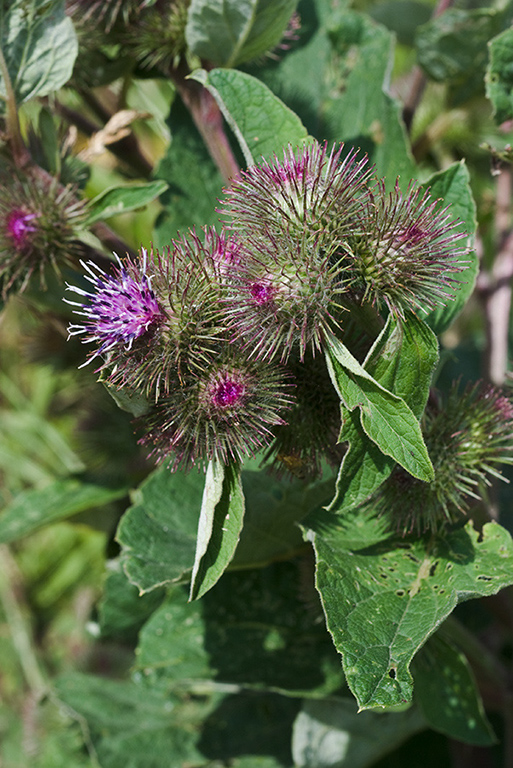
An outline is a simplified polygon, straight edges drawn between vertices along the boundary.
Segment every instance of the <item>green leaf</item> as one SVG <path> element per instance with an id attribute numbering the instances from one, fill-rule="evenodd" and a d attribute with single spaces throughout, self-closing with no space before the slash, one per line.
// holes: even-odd
<path id="1" fill-rule="evenodd" d="M 245 505 L 241 479 L 241 469 L 239 465 L 231 463 L 225 466 L 211 460 L 208 466 L 198 529 L 196 553 L 191 580 L 190 599 L 197 599 L 204 595 L 219 579 L 232 559 L 239 540 L 243 522 Z"/>
<path id="2" fill-rule="evenodd" d="M 220 765 L 229 763 L 231 768 L 280 768 L 290 765 L 290 736 L 293 721 L 298 709 L 298 702 L 275 694 L 248 692 L 227 696 L 222 693 L 209 694 L 214 685 L 202 684 L 191 696 L 185 680 L 185 695 L 179 690 L 160 690 L 148 685 L 139 672 L 132 683 L 76 673 L 58 677 L 54 691 L 69 715 L 79 722 L 88 749 L 95 758 L 94 765 L 104 768 L 153 768 Z M 56 763 L 48 763 L 48 768 L 54 768 Z"/>
<path id="3" fill-rule="evenodd" d="M 412 475 L 424 481 L 433 480 L 433 470 L 417 419 L 403 399 L 385 389 L 362 367 L 341 342 L 332 337 L 328 343 L 327 362 L 331 378 L 344 406 L 350 411 L 359 408 L 362 428 L 367 436 L 372 440 L 385 455 L 391 457 Z"/>
<path id="4" fill-rule="evenodd" d="M 479 268 L 478 258 L 473 248 L 477 224 L 476 215 L 476 207 L 470 186 L 470 176 L 467 168 L 463 161 L 454 164 L 430 177 L 422 186 L 430 191 L 431 196 L 435 199 L 440 198 L 440 207 L 450 206 L 449 213 L 452 218 L 461 222 L 459 230 L 468 233 L 467 246 L 470 250 L 462 259 L 465 264 L 462 270 L 453 272 L 454 277 L 460 285 L 454 290 L 454 299 L 447 301 L 446 306 L 439 306 L 425 317 L 426 321 L 437 335 L 446 330 L 463 308 L 473 291 Z"/>
<path id="5" fill-rule="evenodd" d="M 307 132 L 299 117 L 278 99 L 262 82 L 247 74 L 233 70 L 215 69 L 208 72 L 204 70 L 196 70 L 191 76 L 209 90 L 216 100 L 228 124 L 239 142 L 248 166 L 258 161 L 261 157 L 268 158 L 277 153 L 287 144 L 300 145 L 307 139 Z"/>
<path id="6" fill-rule="evenodd" d="M 27 535 L 50 523 L 56 522 L 93 508 L 105 505 L 126 495 L 128 491 L 127 487 L 117 488 L 110 488 L 83 482 L 77 479 L 56 480 L 42 489 L 34 489 L 25 491 L 17 495 L 13 501 L 5 507 L 0 516 L 0 543 L 6 543 Z"/>
<path id="7" fill-rule="evenodd" d="M 181 232 L 186 232 L 190 229 L 217 224 L 216 204 L 222 193 L 223 187 L 223 180 L 187 110 L 179 99 L 174 99 L 168 122 L 172 133 L 171 142 L 154 175 L 168 183 L 168 190 L 162 194 L 160 201 L 164 209 L 158 219 L 154 234 L 155 247 L 162 248 Z"/>
<path id="8" fill-rule="evenodd" d="M 363 367 L 381 386 L 405 400 L 416 417 L 420 418 L 424 411 L 429 394 L 433 372 L 438 361 L 438 340 L 429 326 L 412 312 L 407 312 L 403 321 L 398 321 L 390 315 L 382 332 L 376 340 L 366 358 Z"/>
<path id="9" fill-rule="evenodd" d="M 97 221 L 144 207 L 168 189 L 168 184 L 161 179 L 150 183 L 125 185 L 106 189 L 89 202 L 86 223 L 90 225 Z"/>
<path id="10" fill-rule="evenodd" d="M 470 521 L 465 527 L 447 534 L 445 539 L 425 538 L 416 541 L 384 542 L 363 550 L 349 551 L 345 549 L 344 533 L 339 541 L 336 527 L 332 526 L 327 530 L 312 531 L 309 535 L 316 551 L 317 563 L 316 583 L 324 606 L 328 628 L 343 659 L 343 666 L 348 684 L 357 699 L 360 709 L 397 706 L 409 702 L 412 696 L 412 679 L 409 668 L 412 658 L 459 602 L 478 596 L 492 595 L 513 582 L 511 563 L 513 543 L 508 532 L 496 523 L 487 523 L 479 533 Z"/>
<path id="11" fill-rule="evenodd" d="M 204 482 L 204 476 L 198 472 L 184 473 L 171 473 L 168 468 L 161 468 L 150 475 L 136 492 L 134 505 L 128 509 L 121 521 L 116 537 L 122 547 L 125 572 L 130 580 L 143 593 L 181 579 L 193 566 L 196 541 L 196 535 Z"/>
<path id="12" fill-rule="evenodd" d="M 430 328 L 410 312 L 404 322 L 399 323 L 390 315 L 382 332 L 367 355 L 364 367 L 380 385 L 404 399 L 416 417 L 420 417 L 426 404 L 433 371 L 438 359 L 438 341 Z M 339 441 L 347 441 L 349 446 L 341 465 L 336 487 L 336 494 L 328 509 L 338 514 L 344 514 L 344 522 L 347 526 L 352 546 L 356 543 L 355 534 L 359 537 L 364 534 L 362 546 L 367 546 L 387 536 L 386 526 L 374 525 L 374 533 L 368 538 L 372 531 L 368 529 L 366 518 L 358 511 L 348 514 L 369 497 L 391 473 L 395 463 L 390 457 L 386 457 L 366 435 L 363 431 L 357 413 L 346 414 Z"/>
<path id="13" fill-rule="evenodd" d="M 324 480 L 306 483 L 297 479 L 287 479 L 278 480 L 264 470 L 259 472 L 243 470 L 242 479 L 246 508 L 243 527 L 239 543 L 232 563 L 233 567 L 260 567 L 272 561 L 291 556 L 304 548 L 304 544 L 300 530 L 297 524 L 313 509 L 327 502 L 333 493 L 333 480 Z"/>
<path id="14" fill-rule="evenodd" d="M 294 723 L 292 747 L 295 768 L 367 768 L 375 763 L 413 735 L 426 727 L 426 723 L 416 708 L 411 708 L 405 712 L 383 713 L 367 712 L 357 713 L 354 700 L 332 698 L 323 700 L 307 700 Z"/>
<path id="15" fill-rule="evenodd" d="M 500 124 L 513 118 L 513 29 L 507 29 L 489 42 L 489 61 L 486 73 L 486 94 L 492 103 L 494 111 L 495 121 Z"/>
<path id="16" fill-rule="evenodd" d="M 66 14 L 64 0 L 15 0 L 0 6 L 0 41 L 1 47 L 17 103 L 23 103 L 33 98 L 48 95 L 61 87 L 70 79 L 78 50 L 77 38 L 72 21 Z M 0 71 L 0 95 L 5 99 L 7 94 L 3 76 Z"/>
<path id="17" fill-rule="evenodd" d="M 105 581 L 103 594 L 98 605 L 99 622 L 103 638 L 118 638 L 125 642 L 136 639 L 139 629 L 154 611 L 158 608 L 164 597 L 164 589 L 157 589 L 141 596 L 136 587 L 129 582 L 123 570 L 121 557 L 107 562 L 107 577 Z"/>
<path id="18" fill-rule="evenodd" d="M 324 103 L 324 118 L 327 124 L 329 139 L 346 142 L 368 153 L 378 176 L 386 178 L 387 188 L 392 189 L 398 176 L 403 189 L 416 174 L 401 116 L 402 107 L 385 92 L 393 56 L 394 41 L 391 33 L 364 15 L 351 10 L 342 10 L 332 15 L 328 29 L 334 51 L 331 60 L 332 81 L 329 98 Z"/>
<path id="19" fill-rule="evenodd" d="M 192 53 L 218 66 L 234 67 L 260 56 L 278 44 L 297 4 L 297 0 L 191 0 L 185 34 L 188 47 Z"/>
<path id="20" fill-rule="evenodd" d="M 488 55 L 487 42 L 502 30 L 505 20 L 503 12 L 490 8 L 481 8 L 470 10 L 455 8 L 449 8 L 442 14 L 434 18 L 418 29 L 416 39 L 418 61 L 429 77 L 436 81 L 449 83 L 452 87 L 453 103 L 459 104 L 483 91 L 483 83 Z"/>
<path id="21" fill-rule="evenodd" d="M 120 409 L 131 414 L 135 417 L 138 418 L 148 412 L 151 408 L 151 404 L 147 397 L 133 389 L 123 388 L 118 388 L 107 382 L 103 382 L 105 389 Z"/>
<path id="22" fill-rule="evenodd" d="M 171 590 L 161 606 L 154 612 L 140 632 L 135 668 L 144 672 L 147 682 L 152 689 L 162 688 L 167 690 L 171 681 L 210 679 L 213 674 L 209 661 L 209 655 L 205 647 L 205 628 L 203 618 L 203 604 L 198 602 L 188 602 L 185 590 L 179 586 Z"/>
<path id="23" fill-rule="evenodd" d="M 322 117 L 322 107 L 325 101 L 331 94 L 327 73 L 331 71 L 331 51 L 326 29 L 327 18 L 331 15 L 331 4 L 323 0 L 302 0 L 298 7 L 301 23 L 299 40 L 293 44 L 286 54 L 273 61 L 270 59 L 250 65 L 246 70 L 262 82 L 291 109 L 301 116 L 310 133 L 321 140 L 327 137 Z"/>
<path id="24" fill-rule="evenodd" d="M 481 746 L 488 746 L 497 742 L 486 716 L 478 689 L 470 666 L 464 654 L 442 636 L 442 630 L 430 638 L 414 660 L 413 673 L 415 688 L 415 699 L 430 727 L 457 740 Z"/>
<path id="25" fill-rule="evenodd" d="M 143 672 L 149 687 L 168 690 L 180 682 L 215 679 L 216 683 L 238 685 L 260 690 L 278 690 L 299 696 L 334 691 L 343 683 L 339 658 L 322 620 L 322 610 L 312 584 L 301 574 L 306 571 L 311 578 L 311 558 L 302 563 L 297 561 L 277 563 L 265 568 L 229 572 L 199 601 L 188 602 L 184 588 L 175 587 L 142 629 L 136 659 L 136 669 Z"/>

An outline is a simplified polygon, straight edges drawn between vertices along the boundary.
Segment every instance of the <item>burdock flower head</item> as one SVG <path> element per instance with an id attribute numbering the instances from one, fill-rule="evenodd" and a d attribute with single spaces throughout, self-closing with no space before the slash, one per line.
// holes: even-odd
<path id="1" fill-rule="evenodd" d="M 0 174 L 0 277 L 1 293 L 4 298 L 11 292 L 24 290 L 33 274 L 39 273 L 40 283 L 44 285 L 46 266 L 51 265 L 57 272 L 62 264 L 72 263 L 78 255 L 81 249 L 78 239 L 78 231 L 83 221 L 84 204 L 75 199 L 74 191 L 71 187 L 61 188 L 55 180 L 23 179 L 14 174 L 10 174 L 4 169 Z"/>
<path id="2" fill-rule="evenodd" d="M 81 302 L 65 300 L 69 304 L 79 308 L 74 313 L 85 318 L 82 323 L 70 325 L 68 329 L 69 335 L 84 335 L 83 341 L 95 343 L 96 347 L 84 365 L 96 358 L 105 359 L 112 350 L 121 350 L 131 352 L 134 342 L 163 321 L 164 316 L 151 285 L 151 279 L 147 272 L 147 251 L 143 248 L 141 262 L 135 262 L 127 258 L 123 264 L 117 255 L 118 267 L 113 268 L 111 274 L 106 274 L 97 264 L 80 262 L 86 271 L 85 279 L 93 286 L 93 290 L 85 289 L 78 286 L 66 285 L 69 290 L 81 297 Z"/>
<path id="3" fill-rule="evenodd" d="M 314 351 L 322 347 L 326 335 L 337 327 L 343 303 L 350 262 L 347 257 L 346 241 L 349 236 L 360 232 L 360 211 L 365 198 L 369 174 L 366 158 L 358 160 L 353 150 L 343 156 L 343 145 L 331 151 L 315 142 L 295 150 L 290 146 L 284 150 L 283 160 L 276 158 L 242 172 L 229 189 L 223 211 L 230 217 L 229 228 L 236 232 L 244 246 L 226 293 L 225 308 L 228 321 L 236 336 L 256 356 L 285 362 L 295 350 L 301 360 L 309 347 Z"/>
<path id="4" fill-rule="evenodd" d="M 349 252 L 353 262 L 354 278 L 351 287 L 359 301 L 368 301 L 379 306 L 384 305 L 397 316 L 403 316 L 405 310 L 429 310 L 451 298 L 458 281 L 453 274 L 462 270 L 467 264 L 462 258 L 468 250 L 461 243 L 467 236 L 460 230 L 458 221 L 452 220 L 447 208 L 442 209 L 438 201 L 419 188 L 411 187 L 404 195 L 397 184 L 390 194 L 386 194 L 383 181 L 378 181 L 371 192 L 361 212 L 363 234 L 356 233 L 349 238 Z"/>
<path id="5" fill-rule="evenodd" d="M 351 232 L 359 231 L 361 207 L 370 173 L 366 156 L 358 160 L 356 151 L 350 149 L 344 157 L 344 145 L 327 152 L 327 146 L 314 142 L 294 150 L 290 145 L 283 151 L 283 160 L 277 157 L 241 172 L 228 190 L 223 210 L 230 218 L 230 227 L 256 238 L 278 238 L 285 233 L 301 242 L 315 243 L 327 256 L 340 251 L 340 243 Z"/>
<path id="6" fill-rule="evenodd" d="M 141 443 L 154 447 L 152 453 L 175 469 L 179 467 L 186 468 L 212 460 L 241 462 L 245 457 L 253 455 L 272 441 L 274 427 L 284 424 L 284 415 L 292 400 L 289 393 L 290 383 L 281 368 L 272 364 L 251 361 L 232 343 L 221 345 L 204 371 L 189 374 L 180 380 L 176 379 L 167 397 L 161 399 L 152 412 L 145 420 L 148 431 Z"/>
<path id="7" fill-rule="evenodd" d="M 321 348 L 327 335 L 337 328 L 339 316 L 343 308 L 341 298 L 345 293 L 344 270 L 314 243 L 308 245 L 287 235 L 279 237 L 269 236 L 266 242 L 247 237 L 239 254 L 239 260 L 223 283 L 223 305 L 226 323 L 237 340 L 253 355 L 261 359 L 278 359 L 284 363 L 294 351 L 302 360 L 308 348 L 315 352 Z"/>
<path id="8" fill-rule="evenodd" d="M 435 531 L 447 524 L 463 520 L 472 500 L 482 500 L 491 477 L 503 479 L 498 469 L 500 465 L 513 463 L 513 404 L 499 390 L 489 385 L 475 384 L 460 392 L 458 386 L 454 386 L 444 407 L 441 403 L 431 404 L 426 411 L 424 431 L 426 443 L 435 471 L 435 479 L 430 485 L 417 480 L 397 467 L 369 504 L 389 520 L 392 528 L 404 534 L 415 532 Z"/>
<path id="9" fill-rule="evenodd" d="M 202 370 L 219 340 L 222 329 L 218 323 L 219 301 L 217 285 L 218 261 L 211 254 L 219 249 L 220 237 L 207 230 L 204 242 L 194 233 L 176 242 L 162 253 L 143 249 L 136 260 L 127 258 L 108 274 L 93 264 L 85 264 L 86 278 L 93 288 L 67 285 L 69 289 L 80 297 L 80 302 L 68 302 L 76 306 L 75 313 L 85 319 L 69 326 L 69 335 L 81 335 L 84 341 L 96 345 L 88 360 L 100 359 L 98 369 L 109 382 L 117 386 L 134 388 L 155 399 L 168 392 L 174 378 L 186 376 L 189 369 Z"/>

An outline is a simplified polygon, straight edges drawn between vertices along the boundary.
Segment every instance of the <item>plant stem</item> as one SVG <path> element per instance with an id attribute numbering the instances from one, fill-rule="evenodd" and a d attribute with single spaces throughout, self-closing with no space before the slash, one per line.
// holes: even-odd
<path id="1" fill-rule="evenodd" d="M 2 49 L 0 46 L 0 70 L 4 83 L 6 98 L 6 127 L 11 146 L 13 158 L 17 167 L 23 167 L 30 159 L 30 155 L 24 143 L 22 138 L 15 95 L 10 76 Z"/>
<path id="2" fill-rule="evenodd" d="M 204 141 L 207 148 L 214 162 L 218 168 L 225 182 L 229 184 L 240 170 L 227 138 L 224 128 L 223 117 L 215 100 L 208 90 L 195 81 L 186 79 L 186 73 L 173 69 L 172 77 L 177 89 L 195 124 Z"/>

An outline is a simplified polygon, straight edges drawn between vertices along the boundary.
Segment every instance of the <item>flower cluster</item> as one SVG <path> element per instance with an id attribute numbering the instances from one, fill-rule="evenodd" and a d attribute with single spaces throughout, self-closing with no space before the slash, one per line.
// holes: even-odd
<path id="1" fill-rule="evenodd" d="M 450 298 L 455 286 L 454 273 L 462 268 L 462 235 L 456 222 L 427 194 L 413 187 L 404 195 L 397 186 L 390 194 L 373 177 L 366 158 L 350 150 L 311 143 L 244 171 L 233 181 L 221 209 L 226 222 L 221 234 L 211 228 L 176 239 L 162 252 L 142 250 L 139 260 L 121 259 L 109 274 L 88 262 L 84 285 L 68 286 L 80 299 L 72 302 L 81 321 L 70 325 L 69 332 L 94 345 L 89 359 L 97 361 L 97 370 L 110 385 L 143 394 L 151 404 L 144 443 L 153 446 L 154 453 L 175 467 L 211 460 L 238 461 L 264 448 L 277 466 L 304 475 L 318 474 L 324 459 L 334 464 L 341 460 L 337 440 L 340 423 L 340 404 L 320 353 L 333 333 L 344 338 L 356 354 L 362 335 L 373 336 L 368 317 L 391 312 L 400 320 L 407 311 L 430 308 Z M 25 217 L 17 227 L 29 230 L 34 220 Z"/>
<path id="2" fill-rule="evenodd" d="M 444 525 L 457 523 L 464 519 L 471 503 L 481 501 L 491 478 L 503 479 L 497 466 L 513 463 L 513 404 L 500 390 L 490 385 L 479 383 L 467 387 L 462 393 L 455 384 L 445 404 L 438 400 L 430 404 L 424 416 L 424 430 L 426 443 L 435 471 L 435 480 L 427 486 L 397 467 L 369 504 L 378 514 L 386 516 L 392 529 L 402 534 L 435 531 Z"/>

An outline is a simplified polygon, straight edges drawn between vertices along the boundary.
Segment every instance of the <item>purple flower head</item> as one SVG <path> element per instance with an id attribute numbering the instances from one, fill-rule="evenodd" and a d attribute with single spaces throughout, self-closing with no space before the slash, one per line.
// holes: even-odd
<path id="1" fill-rule="evenodd" d="M 305 243 L 289 236 L 270 238 L 269 242 L 248 238 L 244 243 L 244 257 L 224 285 L 223 300 L 226 322 L 234 337 L 253 356 L 263 359 L 278 359 L 284 363 L 295 349 L 301 358 L 308 348 L 321 349 L 327 334 L 338 328 L 338 318 L 342 310 L 341 297 L 346 293 L 345 280 L 345 267 L 327 255 L 314 243 Z"/>
<path id="2" fill-rule="evenodd" d="M 314 241 L 326 251 L 337 250 L 345 236 L 360 228 L 360 208 L 365 197 L 369 171 L 366 157 L 358 161 L 355 150 L 351 150 L 343 157 L 343 145 L 328 152 L 326 144 L 322 146 L 315 142 L 294 150 L 290 145 L 283 151 L 283 160 L 275 156 L 272 161 L 265 161 L 240 173 L 228 191 L 224 211 L 230 218 L 230 228 L 258 238 L 277 238 L 285 234 L 307 241 Z"/>
<path id="3" fill-rule="evenodd" d="M 82 335 L 84 341 L 95 344 L 96 348 L 89 359 L 102 358 L 98 371 L 102 371 L 110 384 L 135 390 L 154 400 L 167 393 L 176 376 L 181 380 L 191 368 L 199 372 L 207 364 L 224 330 L 219 320 L 220 311 L 219 296 L 220 286 L 219 267 L 210 251 L 218 241 L 211 233 L 208 241 L 191 232 L 188 236 L 176 241 L 161 253 L 153 249 L 149 255 L 143 248 L 139 259 L 119 261 L 109 275 L 92 263 L 84 264 L 91 289 L 72 286 L 67 287 L 81 298 L 81 302 L 68 302 L 78 308 L 74 311 L 83 318 L 82 322 L 70 325 L 69 335 Z"/>
<path id="4" fill-rule="evenodd" d="M 367 204 L 362 211 L 365 233 L 348 237 L 348 250 L 353 261 L 354 279 L 351 286 L 361 299 L 380 305 L 384 303 L 396 316 L 402 316 L 405 310 L 431 310 L 438 304 L 443 304 L 453 297 L 455 287 L 459 284 L 455 274 L 468 266 L 464 257 L 468 251 L 461 243 L 468 237 L 461 231 L 458 221 L 451 219 L 447 208 L 441 209 L 438 201 L 419 188 L 411 187 L 404 195 L 397 184 L 390 194 L 386 194 L 383 181 L 379 181 L 371 193 Z"/>
<path id="5" fill-rule="evenodd" d="M 36 227 L 30 225 L 30 222 L 39 216 L 35 213 L 27 213 L 20 209 L 15 208 L 7 217 L 6 222 L 6 230 L 11 237 L 17 249 L 22 249 L 27 243 L 27 236 L 36 231 Z"/>
<path id="6" fill-rule="evenodd" d="M 0 285 L 3 298 L 13 291 L 21 292 L 25 289 L 34 273 L 38 273 L 40 285 L 44 287 L 47 267 L 51 265 L 58 274 L 62 264 L 72 264 L 82 251 L 76 233 L 83 225 L 84 202 L 77 200 L 76 190 L 70 187 L 62 188 L 56 180 L 25 175 L 20 170 L 0 169 Z"/>
<path id="7" fill-rule="evenodd" d="M 66 301 L 79 309 L 74 313 L 86 319 L 80 324 L 71 324 L 68 329 L 69 336 L 82 335 L 84 342 L 96 343 L 97 348 L 84 365 L 98 357 L 102 357 L 115 348 L 127 351 L 131 350 L 135 340 L 140 338 L 151 328 L 163 321 L 163 313 L 151 285 L 151 278 L 148 273 L 147 251 L 142 248 L 142 261 L 136 263 L 127 258 L 124 263 L 116 256 L 118 263 L 110 276 L 92 262 L 87 263 L 81 262 L 87 273 L 84 278 L 93 286 L 93 290 L 85 290 L 77 286 L 67 285 L 68 289 L 82 297 L 82 302 Z"/>
<path id="8" fill-rule="evenodd" d="M 148 432 L 141 442 L 152 447 L 152 452 L 159 460 L 168 462 L 174 469 L 185 468 L 212 460 L 241 462 L 246 456 L 251 456 L 272 442 L 275 428 L 284 424 L 284 417 L 292 402 L 286 373 L 279 366 L 248 360 L 234 344 L 226 344 L 218 350 L 217 357 L 210 360 L 210 364 L 203 373 L 190 374 L 170 388 L 168 396 L 161 400 L 145 420 Z"/>

